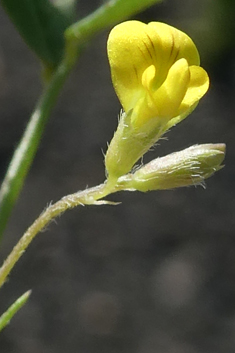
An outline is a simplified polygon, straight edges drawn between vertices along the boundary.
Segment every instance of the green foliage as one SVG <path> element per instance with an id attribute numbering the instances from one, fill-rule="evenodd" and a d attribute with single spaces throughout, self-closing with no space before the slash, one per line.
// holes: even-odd
<path id="1" fill-rule="evenodd" d="M 2 5 L 23 38 L 28 45 L 38 56 L 46 66 L 53 67 L 57 66 L 63 56 L 64 46 L 64 31 L 70 24 L 67 17 L 47 0 L 1 0 Z"/>

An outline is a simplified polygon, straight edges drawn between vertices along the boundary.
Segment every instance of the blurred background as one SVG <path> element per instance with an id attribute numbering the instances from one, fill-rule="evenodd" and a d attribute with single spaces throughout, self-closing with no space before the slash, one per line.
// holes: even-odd
<path id="1" fill-rule="evenodd" d="M 234 216 L 235 200 L 235 126 L 234 122 L 235 100 L 235 0 L 167 0 L 134 17 L 145 22 L 162 21 L 186 31 L 195 41 L 201 55 L 202 66 L 207 70 L 211 80 L 210 90 L 190 117 L 167 133 L 167 138 L 143 159 L 146 161 L 200 143 L 226 142 L 227 148 L 226 167 L 206 182 L 206 189 L 195 187 L 148 193 L 119 193 L 108 198 L 123 203 L 117 206 L 81 207 L 68 212 L 51 224 L 46 231 L 38 236 L 12 272 L 10 279 L 0 291 L 0 312 L 4 311 L 15 299 L 28 289 L 34 290 L 30 300 L 0 335 L 0 353 L 65 353 L 235 353 L 235 222 Z M 45 132 L 37 155 L 7 229 L 0 250 L 1 259 L 5 258 L 25 230 L 51 201 L 55 202 L 64 195 L 101 183 L 105 179 L 103 155 L 117 125 L 120 104 L 112 87 L 106 53 L 107 30 L 96 37 L 89 44 L 65 86 Z M 39 60 L 28 49 L 2 9 L 0 9 L 0 177 L 3 177 L 8 164 L 41 91 Z M 79 16 L 83 17 L 100 5 L 102 0 L 80 0 L 77 7 Z"/>

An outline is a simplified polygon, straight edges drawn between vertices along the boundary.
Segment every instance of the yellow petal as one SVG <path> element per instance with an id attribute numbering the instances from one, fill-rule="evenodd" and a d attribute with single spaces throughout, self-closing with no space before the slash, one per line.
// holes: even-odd
<path id="1" fill-rule="evenodd" d="M 190 80 L 190 73 L 187 61 L 184 59 L 179 59 L 170 69 L 166 79 L 160 88 L 154 91 L 153 87 L 154 85 L 155 71 L 156 73 L 155 67 L 152 65 L 145 70 L 143 74 L 142 81 L 143 87 L 147 90 L 143 96 L 134 107 L 131 120 L 134 127 L 138 127 L 139 128 L 149 120 L 153 118 L 164 119 L 163 124 L 167 123 L 169 119 L 178 115 L 178 111 L 181 103 L 187 91 Z"/>
<path id="2" fill-rule="evenodd" d="M 159 117 L 163 117 L 169 119 L 173 117 L 178 115 L 178 109 L 187 91 L 188 85 L 190 81 L 190 71 L 186 59 L 182 58 L 172 65 L 169 70 L 168 75 L 166 79 L 162 85 L 156 92 L 154 98 L 156 102 L 158 109 Z"/>
<path id="3" fill-rule="evenodd" d="M 138 21 L 126 21 L 114 27 L 109 36 L 108 43 L 108 54 L 111 70 L 113 84 L 120 101 L 125 111 L 128 111 L 140 103 L 139 100 L 147 99 L 149 102 L 149 97 L 145 97 L 145 90 L 142 83 L 144 83 L 142 76 L 146 69 L 152 65 L 155 67 L 155 78 L 152 84 L 155 91 L 160 87 L 166 78 L 169 70 L 172 65 L 181 58 L 185 58 L 189 65 L 199 65 L 199 54 L 192 40 L 184 33 L 166 24 L 157 22 L 152 22 L 147 25 Z"/>
<path id="4" fill-rule="evenodd" d="M 159 86 L 165 80 L 167 72 L 173 64 L 181 58 L 185 58 L 187 61 L 189 66 L 194 65 L 199 65 L 200 61 L 199 54 L 195 45 L 191 39 L 183 32 L 173 27 L 163 23 L 159 22 L 152 22 L 148 24 L 149 34 L 153 40 L 155 46 L 156 58 L 154 64 L 156 68 L 156 75 L 158 76 Z M 158 38 L 158 41 L 155 39 Z"/>
<path id="5" fill-rule="evenodd" d="M 198 51 L 193 41 L 188 35 L 181 31 L 175 28 L 164 23 L 158 22 L 151 22 L 147 25 L 151 28 L 156 32 L 161 39 L 163 48 L 166 50 L 170 51 L 170 56 L 171 64 L 181 58 L 185 58 L 187 61 L 189 66 L 194 65 L 200 65 L 200 59 Z"/>
<path id="6" fill-rule="evenodd" d="M 182 114 L 194 104 L 202 98 L 202 97 L 207 91 L 209 87 L 209 78 L 205 70 L 202 68 L 198 66 L 192 66 L 189 68 L 190 72 L 190 80 L 188 89 L 184 98 L 180 106 L 179 114 Z"/>
<path id="7" fill-rule="evenodd" d="M 148 91 L 152 90 L 154 85 L 154 80 L 156 76 L 156 69 L 154 65 L 150 65 L 143 73 L 142 77 L 141 82 L 144 88 Z"/>
<path id="8" fill-rule="evenodd" d="M 146 34 L 147 25 L 138 21 L 128 21 L 120 24 L 113 28 L 108 39 L 108 56 L 110 64 L 113 84 L 121 103 L 125 111 L 128 111 L 133 108 L 143 93 L 143 89 L 141 82 L 142 75 L 145 69 L 152 64 L 152 58 L 148 51 L 148 46 L 145 45 L 149 40 Z"/>

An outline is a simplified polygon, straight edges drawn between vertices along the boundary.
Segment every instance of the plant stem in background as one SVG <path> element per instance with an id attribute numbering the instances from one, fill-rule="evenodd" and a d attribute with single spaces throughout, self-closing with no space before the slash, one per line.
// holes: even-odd
<path id="1" fill-rule="evenodd" d="M 45 89 L 36 106 L 21 140 L 13 156 L 0 190 L 0 237 L 1 237 L 6 225 L 12 210 L 21 190 L 26 176 L 29 170 L 37 150 L 45 126 L 63 85 L 71 69 L 67 62 L 63 62 L 57 69 L 51 80 Z"/>
<path id="2" fill-rule="evenodd" d="M 81 38 L 85 41 L 100 31 L 119 22 L 123 21 L 132 16 L 138 13 L 155 4 L 162 2 L 164 0 L 111 0 L 106 2 L 100 7 L 95 11 L 83 19 L 71 25 L 66 31 L 67 36 L 76 39 Z"/>

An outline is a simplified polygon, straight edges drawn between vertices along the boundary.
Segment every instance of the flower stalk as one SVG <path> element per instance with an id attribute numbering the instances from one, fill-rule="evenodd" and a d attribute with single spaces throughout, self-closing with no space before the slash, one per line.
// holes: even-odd
<path id="1" fill-rule="evenodd" d="M 66 211 L 66 210 L 71 209 L 77 206 L 92 205 L 111 204 L 115 204 L 115 203 L 103 200 L 98 201 L 107 195 L 118 191 L 122 190 L 121 186 L 112 187 L 112 189 L 108 183 L 104 183 L 94 187 L 90 188 L 64 197 L 60 200 L 54 204 L 49 206 L 35 221 L 28 229 L 21 238 L 5 261 L 0 269 L 0 287 L 4 284 L 5 280 L 16 263 L 20 258 L 29 245 L 36 235 L 46 227 L 52 220 L 60 215 Z"/>

